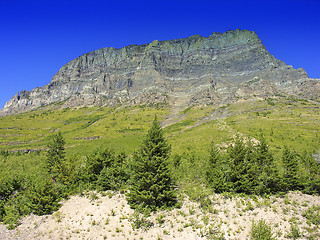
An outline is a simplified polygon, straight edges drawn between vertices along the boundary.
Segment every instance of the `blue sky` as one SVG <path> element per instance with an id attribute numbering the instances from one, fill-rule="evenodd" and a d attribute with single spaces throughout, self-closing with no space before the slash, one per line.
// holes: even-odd
<path id="1" fill-rule="evenodd" d="M 237 28 L 255 31 L 271 54 L 296 68 L 303 67 L 311 78 L 320 78 L 320 0 L 271 0 L 267 1 L 261 0 L 236 1 L 232 0 L 209 1 L 199 0 L 195 1 L 183 0 L 134 1 L 64 0 L 0 0 L 0 107 L 20 90 L 28 90 L 48 84 L 56 72 L 69 61 L 85 53 L 104 47 L 113 47 L 120 48 L 127 45 L 148 43 L 154 40 L 165 40 L 188 37 L 197 34 L 207 37 L 214 32 L 223 32 Z"/>

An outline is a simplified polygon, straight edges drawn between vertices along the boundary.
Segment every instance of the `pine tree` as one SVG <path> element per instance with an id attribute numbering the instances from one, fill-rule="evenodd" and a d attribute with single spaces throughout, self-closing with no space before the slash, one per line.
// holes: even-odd
<path id="1" fill-rule="evenodd" d="M 81 177 L 84 182 L 93 184 L 96 182 L 99 175 L 104 168 L 108 168 L 114 163 L 116 158 L 115 155 L 114 151 L 111 149 L 107 148 L 105 149 L 98 149 L 93 152 L 93 153 L 89 154 L 86 156 L 86 160 L 84 166 L 83 172 Z"/>
<path id="2" fill-rule="evenodd" d="M 48 171 L 53 179 L 54 179 L 58 176 L 61 171 L 61 165 L 62 163 L 65 159 L 65 148 L 64 150 L 65 141 L 60 131 L 57 134 L 52 137 L 52 141 L 47 145 L 49 149 L 47 153 L 47 163 Z"/>
<path id="3" fill-rule="evenodd" d="M 299 167 L 296 153 L 291 151 L 288 147 L 285 146 L 282 156 L 282 160 L 284 165 L 284 187 L 286 191 L 291 190 L 295 190 L 299 189 L 300 185 L 298 173 L 299 171 Z"/>
<path id="4" fill-rule="evenodd" d="M 97 179 L 96 184 L 97 188 L 103 190 L 118 190 L 125 184 L 126 184 L 129 178 L 129 175 L 127 163 L 127 156 L 123 153 L 121 153 L 121 154 L 115 157 L 114 156 L 114 161 L 108 166 L 109 165 L 104 166 L 99 175 Z"/>
<path id="5" fill-rule="evenodd" d="M 41 176 L 37 176 L 39 177 L 36 177 L 30 182 L 25 194 L 28 200 L 28 206 L 32 211 L 34 213 L 38 215 L 42 215 L 49 214 L 56 210 L 59 206 L 59 202 L 60 198 L 59 193 L 55 187 L 55 184 L 49 179 Z"/>
<path id="6" fill-rule="evenodd" d="M 248 149 L 244 142 L 245 141 L 238 136 L 237 137 L 234 144 L 229 146 L 228 149 L 228 154 L 230 165 L 230 178 L 232 185 L 233 190 L 236 192 L 246 192 L 247 187 L 249 180 L 247 174 L 247 167 L 246 163 L 248 159 L 247 160 L 247 155 Z"/>
<path id="7" fill-rule="evenodd" d="M 168 160 L 170 152 L 170 147 L 165 139 L 163 135 L 163 131 L 159 122 L 155 116 L 152 127 L 147 134 L 140 149 L 133 155 L 133 164 L 132 168 L 133 174 L 132 185 L 130 189 L 130 193 L 128 195 L 128 201 L 132 208 L 147 208 L 153 210 L 160 208 L 164 208 L 172 206 L 176 203 L 176 194 L 174 189 L 170 172 L 168 168 Z"/>
<path id="8" fill-rule="evenodd" d="M 320 172 L 319 163 L 312 154 L 311 152 L 307 152 L 305 151 L 300 157 L 301 160 L 304 164 L 305 171 L 303 185 L 304 183 L 305 187 L 304 192 L 308 194 L 319 194 L 320 192 Z"/>
<path id="9" fill-rule="evenodd" d="M 257 190 L 265 186 L 259 180 L 259 169 L 256 157 L 255 147 L 253 145 L 252 141 L 247 142 L 246 151 L 244 166 L 244 173 L 242 176 L 243 187 L 242 188 L 244 193 L 251 194 L 258 194 L 261 192 L 257 191 Z"/>
<path id="10" fill-rule="evenodd" d="M 258 171 L 258 165 L 255 156 L 255 149 L 251 141 L 245 143 L 243 139 L 237 137 L 234 145 L 230 145 L 228 149 L 228 153 L 230 161 L 230 178 L 232 185 L 233 191 L 240 193 L 253 194 L 257 194 L 257 189 L 261 189 L 261 183 L 259 182 L 257 173 Z"/>
<path id="11" fill-rule="evenodd" d="M 225 173 L 223 170 L 222 162 L 221 161 L 220 150 L 215 146 L 212 143 L 208 165 L 206 172 L 206 178 L 209 184 L 213 190 L 217 193 L 221 193 L 227 190 L 227 184 L 226 180 Z"/>
<path id="12" fill-rule="evenodd" d="M 278 170 L 276 167 L 273 156 L 269 149 L 268 145 L 262 133 L 261 133 L 260 137 L 260 141 L 258 145 L 256 147 L 256 157 L 255 155 L 257 166 L 257 171 L 256 173 L 259 185 L 256 187 L 255 192 L 258 194 L 270 193 L 270 192 L 274 193 L 278 191 L 281 184 L 281 183 Z"/>

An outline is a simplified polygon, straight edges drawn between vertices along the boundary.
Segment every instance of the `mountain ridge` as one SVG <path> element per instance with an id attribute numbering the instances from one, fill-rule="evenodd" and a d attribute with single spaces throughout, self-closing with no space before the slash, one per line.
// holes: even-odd
<path id="1" fill-rule="evenodd" d="M 126 46 L 118 49 L 110 47 L 99 49 L 82 55 L 64 65 L 53 77 L 49 84 L 27 91 L 18 92 L 0 111 L 0 116 L 4 116 L 27 111 L 56 102 L 64 102 L 63 107 L 77 107 L 75 106 L 134 104 L 165 103 L 170 105 L 177 94 L 187 98 L 186 107 L 193 105 L 216 104 L 232 102 L 240 98 L 246 98 L 254 96 L 266 97 L 281 93 L 291 94 L 310 99 L 318 99 L 320 95 L 320 87 L 318 79 L 309 79 L 306 72 L 302 68 L 296 69 L 277 59 L 268 52 L 257 35 L 252 31 L 236 29 L 222 33 L 214 33 L 208 37 L 196 35 L 186 38 L 162 41 L 155 40 L 148 44 Z"/>

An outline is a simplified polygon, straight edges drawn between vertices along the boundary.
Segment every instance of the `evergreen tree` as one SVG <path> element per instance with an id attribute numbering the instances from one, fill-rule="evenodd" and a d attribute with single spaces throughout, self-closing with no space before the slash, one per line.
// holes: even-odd
<path id="1" fill-rule="evenodd" d="M 245 141 L 238 136 L 237 137 L 234 144 L 229 146 L 228 149 L 228 154 L 230 165 L 230 178 L 232 185 L 233 191 L 238 192 L 242 192 L 246 193 L 248 188 L 250 190 L 249 184 L 250 180 L 248 176 L 248 165 L 246 164 L 250 159 L 247 154 L 249 149 L 247 147 L 244 142 Z"/>
<path id="2" fill-rule="evenodd" d="M 257 171 L 256 173 L 258 181 L 259 184 L 257 185 L 255 190 L 256 194 L 273 193 L 277 192 L 281 183 L 278 170 L 276 167 L 273 156 L 270 151 L 266 141 L 262 133 L 261 133 L 260 137 L 260 141 L 255 150 L 256 156 L 255 155 L 257 166 Z"/>
<path id="3" fill-rule="evenodd" d="M 299 189 L 300 185 L 298 173 L 299 171 L 299 167 L 296 153 L 291 151 L 288 147 L 285 146 L 282 156 L 282 160 L 284 165 L 284 190 L 286 190 L 286 191 Z"/>
<path id="4" fill-rule="evenodd" d="M 122 186 L 126 184 L 129 178 L 129 175 L 127 163 L 127 158 L 125 154 L 121 152 L 121 154 L 115 157 L 113 162 L 111 162 L 110 166 L 104 166 L 99 175 L 96 182 L 97 187 L 102 190 L 119 190 Z"/>
<path id="5" fill-rule="evenodd" d="M 312 154 L 313 153 L 307 152 L 305 151 L 300 157 L 301 160 L 304 165 L 304 170 L 305 170 L 303 178 L 304 190 L 305 193 L 310 194 L 319 194 L 320 192 L 320 174 L 319 161 L 318 163 Z"/>
<path id="6" fill-rule="evenodd" d="M 256 149 L 250 140 L 246 144 L 243 139 L 237 137 L 236 141 L 235 141 L 234 145 L 230 145 L 228 149 L 228 153 L 230 164 L 230 178 L 233 190 L 234 191 L 239 193 L 254 194 L 260 194 L 262 189 L 264 189 L 264 184 L 260 181 L 259 177 L 261 172 L 259 172 L 259 164 L 256 157 Z"/>
<path id="7" fill-rule="evenodd" d="M 208 182 L 211 187 L 217 193 L 221 193 L 227 190 L 228 190 L 227 185 L 225 173 L 222 165 L 220 153 L 220 150 L 212 143 L 208 165 L 206 172 L 206 178 Z"/>
<path id="8" fill-rule="evenodd" d="M 116 160 L 115 154 L 113 150 L 107 148 L 103 150 L 99 149 L 96 150 L 92 153 L 87 155 L 86 158 L 85 165 L 85 169 L 83 170 L 82 177 L 83 181 L 89 183 L 95 183 L 95 182 L 103 169 L 105 168 L 109 168 Z"/>
<path id="9" fill-rule="evenodd" d="M 41 176 L 38 176 L 33 179 L 30 183 L 27 189 L 25 194 L 28 200 L 28 206 L 32 211 L 33 212 L 38 215 L 42 215 L 49 214 L 58 209 L 59 205 L 60 206 L 58 202 L 61 200 L 60 195 L 51 179 L 46 178 Z"/>
<path id="10" fill-rule="evenodd" d="M 229 146 L 228 153 L 230 164 L 230 178 L 234 192 L 250 194 L 264 194 L 278 191 L 281 184 L 279 174 L 274 161 L 273 156 L 270 151 L 263 135 L 261 133 L 260 143 L 255 146 L 249 140 L 246 144 L 243 139 L 237 138 L 234 144 Z"/>
<path id="11" fill-rule="evenodd" d="M 79 160 L 76 156 L 72 156 L 62 161 L 61 164 L 60 171 L 58 177 L 59 181 L 65 185 L 69 187 L 71 187 L 77 182 L 79 167 Z"/>
<path id="12" fill-rule="evenodd" d="M 242 192 L 249 194 L 258 194 L 261 192 L 257 190 L 259 190 L 264 188 L 264 184 L 260 181 L 259 176 L 260 176 L 258 163 L 256 157 L 256 149 L 253 145 L 251 141 L 250 140 L 247 144 L 246 148 L 246 152 L 244 164 L 244 172 L 242 175 Z"/>
<path id="13" fill-rule="evenodd" d="M 132 184 L 128 198 L 129 205 L 134 208 L 148 208 L 152 210 L 173 206 L 176 201 L 176 194 L 174 190 L 171 175 L 168 166 L 168 160 L 170 151 L 170 147 L 165 139 L 163 135 L 163 131 L 159 122 L 155 116 L 152 127 L 147 134 L 140 149 L 133 155 L 133 164 L 132 169 L 133 173 Z"/>
<path id="14" fill-rule="evenodd" d="M 61 164 L 65 159 L 65 148 L 64 150 L 65 141 L 60 131 L 57 134 L 53 136 L 51 141 L 48 145 L 49 151 L 48 149 L 47 156 L 47 163 L 48 171 L 52 178 L 54 179 L 58 176 L 61 171 Z"/>

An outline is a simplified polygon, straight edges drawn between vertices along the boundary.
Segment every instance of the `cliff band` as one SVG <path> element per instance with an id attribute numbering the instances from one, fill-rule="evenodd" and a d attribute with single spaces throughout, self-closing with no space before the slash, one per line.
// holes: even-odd
<path id="1" fill-rule="evenodd" d="M 271 55 L 254 32 L 245 30 L 236 30 L 223 33 L 214 33 L 207 38 L 198 35 L 194 35 L 188 38 L 165 41 L 154 41 L 149 44 L 128 46 L 118 49 L 108 47 L 85 54 L 71 61 L 62 67 L 54 76 L 50 84 L 28 91 L 22 91 L 7 102 L 4 108 L 0 110 L 0 115 L 8 115 L 26 111 L 57 102 L 62 102 L 63 107 L 98 105 L 137 104 L 160 103 L 177 104 L 177 99 L 183 98 L 185 106 L 200 104 L 217 104 L 231 102 L 241 98 L 246 98 L 255 96 L 266 97 L 280 93 L 291 94 L 306 98 L 318 99 L 320 95 L 319 80 L 309 79 L 304 69 L 295 69 Z"/>

